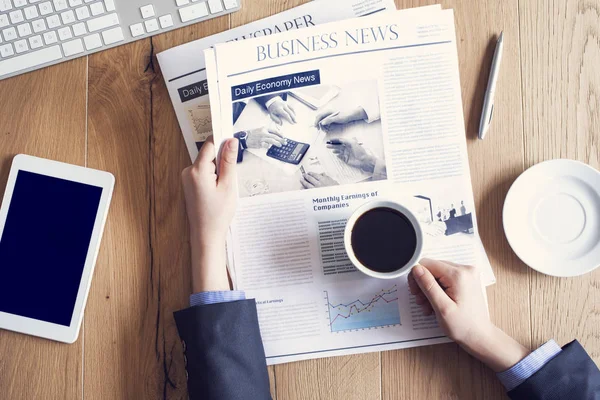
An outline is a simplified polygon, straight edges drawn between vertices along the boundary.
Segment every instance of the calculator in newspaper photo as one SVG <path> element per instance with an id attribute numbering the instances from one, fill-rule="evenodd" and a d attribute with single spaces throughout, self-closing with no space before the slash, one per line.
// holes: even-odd
<path id="1" fill-rule="evenodd" d="M 310 146 L 308 143 L 297 142 L 287 138 L 287 143 L 281 147 L 277 147 L 272 145 L 267 152 L 267 156 L 271 157 L 278 160 L 288 163 L 297 165 L 301 162 L 304 156 L 308 150 Z"/>

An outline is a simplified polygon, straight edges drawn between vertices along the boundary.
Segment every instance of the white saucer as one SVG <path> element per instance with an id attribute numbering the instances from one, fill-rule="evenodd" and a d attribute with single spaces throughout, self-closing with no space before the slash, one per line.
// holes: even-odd
<path id="1" fill-rule="evenodd" d="M 528 169 L 513 183 L 506 197 L 503 212 L 503 220 L 504 228 L 509 244 L 520 259 L 532 268 L 542 273 L 554 276 L 567 277 L 582 275 L 600 266 L 600 172 L 581 162 L 564 159 L 559 159 L 540 163 Z"/>

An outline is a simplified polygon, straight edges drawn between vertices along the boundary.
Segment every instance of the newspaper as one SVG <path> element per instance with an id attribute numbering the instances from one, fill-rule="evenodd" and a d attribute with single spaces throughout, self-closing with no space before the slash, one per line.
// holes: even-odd
<path id="1" fill-rule="evenodd" d="M 211 116 L 205 67 L 204 50 L 218 43 L 241 40 L 309 27 L 328 22 L 368 15 L 396 9 L 393 0 L 329 0 L 311 2 L 261 20 L 230 30 L 178 46 L 157 54 L 159 63 L 191 160 L 195 160 L 200 146 L 212 133 Z"/>
<path id="2" fill-rule="evenodd" d="M 371 279 L 355 269 L 345 253 L 343 235 L 346 220 L 356 208 L 373 198 L 393 199 L 409 207 L 418 217 L 425 233 L 424 256 L 468 264 L 482 265 L 486 283 L 495 281 L 478 235 L 465 137 L 453 11 L 437 9 L 405 10 L 332 23 L 247 41 L 218 44 L 205 52 L 214 137 L 217 144 L 230 137 L 244 138 L 247 146 L 238 165 L 239 208 L 231 227 L 228 242 L 228 261 L 234 284 L 257 302 L 260 326 L 268 364 L 322 357 L 418 346 L 448 341 L 434 317 L 424 317 L 408 289 L 406 277 L 393 280 Z"/>

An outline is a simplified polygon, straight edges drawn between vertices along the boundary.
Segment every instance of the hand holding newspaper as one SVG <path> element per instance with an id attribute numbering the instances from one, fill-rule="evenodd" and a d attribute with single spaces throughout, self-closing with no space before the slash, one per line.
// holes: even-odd
<path id="1" fill-rule="evenodd" d="M 239 208 L 229 233 L 228 262 L 235 286 L 256 299 L 267 362 L 272 364 L 319 357 L 410 347 L 447 341 L 434 317 L 424 317 L 407 287 L 406 277 L 393 280 L 377 280 L 361 274 L 352 266 L 344 250 L 343 235 L 346 219 L 361 204 L 375 198 L 390 198 L 410 208 L 419 218 L 426 235 L 425 256 L 462 263 L 482 265 L 486 283 L 494 280 L 483 253 L 477 231 L 464 128 L 453 12 L 435 7 L 384 13 L 249 40 L 216 45 L 205 52 L 213 130 L 216 144 L 234 136 L 240 138 L 245 151 L 238 165 Z M 295 117 L 273 129 L 270 105 L 285 105 Z"/>

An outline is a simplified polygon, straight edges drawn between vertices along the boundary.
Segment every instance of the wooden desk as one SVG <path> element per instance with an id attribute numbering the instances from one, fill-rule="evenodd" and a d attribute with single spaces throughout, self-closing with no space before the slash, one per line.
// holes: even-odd
<path id="1" fill-rule="evenodd" d="M 79 340 L 71 346 L 4 331 L 0 331 L 0 396 L 4 399 L 187 399 L 182 351 L 171 312 L 187 306 L 190 287 L 188 236 L 179 173 L 190 162 L 154 54 L 167 48 L 261 18 L 299 4 L 302 0 L 273 1 L 246 0 L 247 6 L 239 13 L 0 82 L 0 188 L 6 183 L 11 157 L 21 152 L 111 171 L 118 180 Z M 532 349 L 553 336 L 560 344 L 578 338 L 598 364 L 600 360 L 600 271 L 575 279 L 556 279 L 533 272 L 515 257 L 502 234 L 501 209 L 508 187 L 525 168 L 543 160 L 560 157 L 574 158 L 600 168 L 600 77 L 597 66 L 600 61 L 600 0 L 577 1 L 517 0 L 443 0 L 444 6 L 455 8 L 464 107 L 475 196 L 483 240 L 497 276 L 497 284 L 488 290 L 491 315 L 497 324 Z M 269 368 L 274 399 L 503 399 L 503 390 L 493 374 L 452 343 L 424 348 L 300 362 Z M 504 29 L 505 49 L 493 126 L 485 142 L 475 140 L 483 96 L 493 49 L 493 37 Z M 396 2 L 402 8 L 426 4 L 434 1 L 402 0 Z"/>

